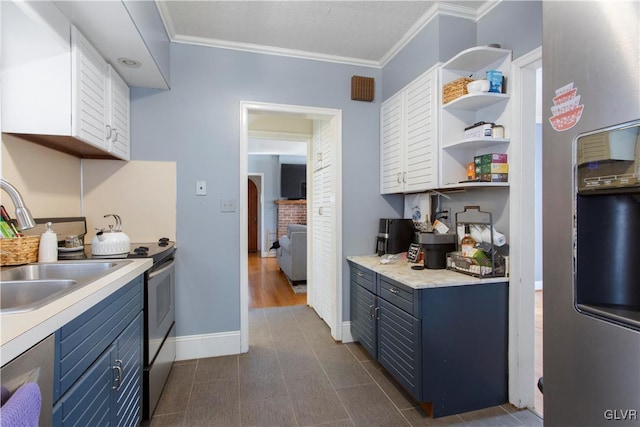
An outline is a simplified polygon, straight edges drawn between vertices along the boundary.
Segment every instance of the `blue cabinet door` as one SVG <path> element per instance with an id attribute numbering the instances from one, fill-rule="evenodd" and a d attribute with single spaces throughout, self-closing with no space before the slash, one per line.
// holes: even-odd
<path id="1" fill-rule="evenodd" d="M 54 407 L 53 414 L 53 426 L 110 426 L 115 416 L 112 395 L 112 389 L 114 377 L 113 365 L 115 346 L 111 346 L 98 359 L 58 402 Z"/>
<path id="2" fill-rule="evenodd" d="M 143 314 L 139 313 L 135 319 L 116 340 L 116 355 L 115 366 L 119 366 L 122 370 L 116 389 L 113 390 L 116 408 L 115 412 L 116 420 L 113 425 L 126 427 L 140 425 L 142 418 L 142 396 L 143 362 L 142 358 L 143 330 Z"/>
<path id="3" fill-rule="evenodd" d="M 351 284 L 351 300 L 350 304 L 351 312 L 351 333 L 355 341 L 360 343 L 375 360 L 377 353 L 377 345 L 375 312 L 376 296 L 363 287 L 352 281 Z"/>
<path id="4" fill-rule="evenodd" d="M 379 297 L 378 301 L 379 309 L 377 313 L 378 319 L 378 361 L 391 373 L 393 377 L 405 387 L 416 400 L 422 401 L 422 354 L 421 321 L 383 299 Z"/>

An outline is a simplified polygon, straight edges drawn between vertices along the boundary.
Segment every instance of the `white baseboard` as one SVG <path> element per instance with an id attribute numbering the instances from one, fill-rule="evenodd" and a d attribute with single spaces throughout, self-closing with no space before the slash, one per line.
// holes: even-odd
<path id="1" fill-rule="evenodd" d="M 188 360 L 202 358 L 239 354 L 241 349 L 240 338 L 240 331 L 229 331 L 229 332 L 195 335 L 176 337 L 176 360 Z"/>
<path id="2" fill-rule="evenodd" d="M 354 342 L 354 338 L 351 334 L 351 330 L 350 326 L 352 322 L 348 321 L 342 323 L 342 342 L 345 343 Z"/>

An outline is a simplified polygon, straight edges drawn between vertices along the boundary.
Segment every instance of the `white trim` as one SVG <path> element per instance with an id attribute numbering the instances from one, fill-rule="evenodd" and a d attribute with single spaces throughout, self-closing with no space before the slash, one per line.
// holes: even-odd
<path id="1" fill-rule="evenodd" d="M 341 240 L 342 232 L 342 111 L 338 109 L 304 106 L 240 101 L 240 140 L 239 144 L 240 160 L 240 199 L 239 203 L 240 225 L 240 320 L 240 352 L 244 353 L 248 351 L 249 329 L 249 301 L 248 280 L 247 229 L 248 218 L 246 204 L 247 206 L 248 142 L 248 119 L 249 111 L 257 110 L 261 112 L 284 113 L 295 115 L 303 115 L 306 119 L 336 120 L 335 125 L 336 131 L 335 138 L 336 160 L 335 177 L 336 182 L 335 207 L 336 216 L 335 221 L 337 238 L 335 242 L 336 284 L 336 310 L 334 322 L 330 326 L 333 338 L 340 340 L 342 336 L 342 244 Z M 313 286 L 308 281 L 308 287 Z M 312 233 L 312 228 L 307 232 Z"/>
<path id="2" fill-rule="evenodd" d="M 355 342 L 355 340 L 351 333 L 351 321 L 347 321 L 342 323 L 342 343 L 346 343 Z"/>
<path id="3" fill-rule="evenodd" d="M 175 337 L 176 347 L 176 360 L 178 361 L 237 354 L 240 353 L 240 331 L 230 331 L 228 332 L 183 336 Z"/>
<path id="4" fill-rule="evenodd" d="M 187 36 L 177 35 L 170 40 L 176 43 L 195 45 L 248 52 L 287 57 L 328 62 L 367 67 L 380 68 L 379 61 L 354 58 L 310 52 L 291 49 L 246 43 Z"/>
<path id="5" fill-rule="evenodd" d="M 511 249 L 510 266 L 509 320 L 509 401 L 517 407 L 533 407 L 535 403 L 534 389 L 535 385 L 534 352 L 535 328 L 535 271 L 531 236 L 534 236 L 534 197 L 535 169 L 531 159 L 535 159 L 535 68 L 542 58 L 541 46 L 512 62 L 512 106 L 513 104 L 510 162 L 513 166 L 514 173 L 510 175 L 510 243 Z"/>

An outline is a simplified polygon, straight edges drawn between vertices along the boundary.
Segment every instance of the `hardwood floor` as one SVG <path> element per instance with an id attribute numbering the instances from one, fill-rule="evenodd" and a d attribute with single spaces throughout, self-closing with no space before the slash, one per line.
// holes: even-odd
<path id="1" fill-rule="evenodd" d="M 306 305 L 307 301 L 307 293 L 299 294 L 294 293 L 285 276 L 279 269 L 276 257 L 266 258 L 261 258 L 259 252 L 248 253 L 249 308 L 256 308 L 279 307 L 299 305 Z"/>

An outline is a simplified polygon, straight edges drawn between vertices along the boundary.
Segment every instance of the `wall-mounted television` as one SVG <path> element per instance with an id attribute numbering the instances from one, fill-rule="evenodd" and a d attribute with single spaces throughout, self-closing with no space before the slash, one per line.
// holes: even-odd
<path id="1" fill-rule="evenodd" d="M 299 199 L 306 199 L 306 164 L 290 164 L 282 163 L 280 170 L 280 196 L 284 199 L 294 200 Z"/>

